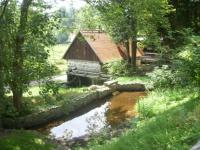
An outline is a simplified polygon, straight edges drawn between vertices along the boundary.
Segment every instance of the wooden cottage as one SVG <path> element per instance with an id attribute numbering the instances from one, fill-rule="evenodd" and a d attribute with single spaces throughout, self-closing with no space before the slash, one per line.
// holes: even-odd
<path id="1" fill-rule="evenodd" d="M 105 80 L 109 77 L 102 71 L 102 65 L 113 61 L 121 60 L 126 58 L 125 48 L 123 46 L 119 46 L 115 44 L 109 36 L 109 35 L 102 31 L 80 31 L 76 36 L 66 52 L 63 58 L 67 60 L 68 62 L 68 69 L 67 73 L 69 82 L 75 80 L 79 82 L 80 84 L 80 80 L 80 79 L 84 79 L 81 82 L 87 82 L 88 84 L 88 79 L 90 79 L 93 83 L 96 79 L 100 79 Z M 137 57 L 143 55 L 139 52 L 137 52 Z"/>

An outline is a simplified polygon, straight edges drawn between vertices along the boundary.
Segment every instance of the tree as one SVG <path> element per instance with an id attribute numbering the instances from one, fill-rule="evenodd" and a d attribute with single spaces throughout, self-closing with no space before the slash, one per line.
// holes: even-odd
<path id="1" fill-rule="evenodd" d="M 23 0 L 20 7 L 19 6 L 20 3 L 17 1 L 10 1 L 7 6 L 4 12 L 4 16 L 1 18 L 2 23 L 0 25 L 1 30 L 0 33 L 1 41 L 0 45 L 2 48 L 1 53 L 3 49 L 3 55 L 1 55 L 3 64 L 1 62 L 1 67 L 3 68 L 1 72 L 4 77 L 3 80 L 3 87 L 1 90 L 3 96 L 4 94 L 3 90 L 4 86 L 10 86 L 13 96 L 13 103 L 17 111 L 20 111 L 21 103 L 23 94 L 28 88 L 30 81 L 39 79 L 52 75 L 55 68 L 48 64 L 48 50 L 45 48 L 54 42 L 52 31 L 55 25 L 53 17 L 48 14 L 44 11 L 48 6 L 41 1 Z"/>
<path id="2" fill-rule="evenodd" d="M 87 0 L 88 3 L 94 7 L 98 9 L 108 30 L 117 42 L 121 42 L 125 43 L 127 49 L 127 53 L 130 53 L 129 50 L 129 46 L 130 44 L 131 51 L 131 62 L 133 66 L 136 66 L 136 57 L 137 41 L 137 37 L 140 36 L 144 36 L 148 38 L 150 34 L 158 37 L 158 32 L 156 31 L 160 28 L 168 28 L 168 23 L 166 15 L 169 13 L 170 8 L 166 0 L 154 0 L 150 1 L 146 0 L 104 0 Z"/>
<path id="3" fill-rule="evenodd" d="M 57 11 L 56 10 L 57 19 L 59 19 L 59 26 L 55 31 L 56 36 L 57 40 L 57 43 L 62 44 L 67 42 L 70 35 L 75 29 L 75 23 L 76 19 L 75 18 L 76 14 L 76 10 L 75 10 L 73 5 L 73 1 L 70 1 L 70 7 L 68 11 L 65 7 L 58 8 L 60 9 Z"/>
<path id="4" fill-rule="evenodd" d="M 103 24 L 102 26 L 100 15 L 98 11 L 94 8 L 89 5 L 86 5 L 86 6 L 77 11 L 75 17 L 76 18 L 75 21 L 75 26 L 76 30 L 90 30 L 101 29 L 103 28 Z"/>
<path id="5" fill-rule="evenodd" d="M 13 79 L 11 82 L 11 87 L 13 94 L 13 103 L 15 107 L 19 112 L 20 108 L 23 91 L 23 74 L 24 76 L 23 65 L 24 61 L 23 54 L 23 48 L 25 40 L 25 37 L 27 33 L 27 24 L 29 8 L 32 2 L 32 0 L 23 0 L 20 11 L 20 18 L 19 25 L 17 28 L 17 33 L 15 39 L 15 47 L 13 50 L 14 59 L 13 60 L 13 69 L 12 67 L 13 75 Z"/>
<path id="6" fill-rule="evenodd" d="M 8 45 L 5 44 L 7 39 L 8 41 L 9 39 L 10 31 L 10 27 L 7 23 L 6 25 L 6 19 L 5 19 L 7 14 L 6 12 L 8 8 L 9 2 L 11 6 L 13 5 L 13 1 L 7 0 L 3 0 L 1 1 L 0 2 L 0 27 L 1 25 L 0 35 L 1 39 L 0 37 L 0 100 L 2 100 L 4 98 L 5 94 L 5 88 L 4 90 L 5 82 L 5 71 L 6 73 L 5 68 L 6 68 L 5 64 L 7 60 L 7 55 L 5 53 L 8 46 Z M 4 30 L 8 29 L 8 31 L 7 32 Z M 11 43 L 12 42 L 9 42 L 9 46 Z M 10 21 L 11 23 L 11 20 L 7 20 Z M 3 35 L 5 36 L 2 36 Z"/>
<path id="7" fill-rule="evenodd" d="M 57 42 L 61 44 L 62 43 L 66 43 L 69 37 L 72 32 L 76 32 L 80 30 L 89 30 L 102 29 L 103 27 L 102 23 L 101 25 L 100 15 L 98 11 L 94 8 L 90 7 L 92 6 L 87 5 L 83 7 L 79 10 L 75 10 L 73 7 L 73 4 L 71 4 L 70 7 L 69 11 L 68 9 L 67 11 L 65 7 L 62 7 L 56 12 L 57 16 L 60 20 L 59 29 L 58 29 L 55 31 L 57 39 Z"/>
<path id="8" fill-rule="evenodd" d="M 172 13 L 171 14 L 169 18 L 170 18 L 170 22 L 173 30 L 179 30 L 182 28 L 193 28 L 194 32 L 199 33 L 200 29 L 200 1 L 198 0 L 181 0 L 183 1 L 175 0 L 169 0 L 169 4 L 170 4 L 174 7 L 175 11 Z"/>
<path id="9" fill-rule="evenodd" d="M 4 81 L 4 73 L 3 69 L 4 71 L 3 62 L 4 64 L 3 59 L 4 50 L 3 47 L 3 41 L 4 40 L 0 39 L 0 101 L 4 96 L 4 83 L 3 85 Z M 4 1 L 2 1 L 0 7 L 1 5 L 0 10 L 0 24 L 3 20 L 3 18 L 5 11 L 6 8 L 8 3 L 8 0 Z"/>

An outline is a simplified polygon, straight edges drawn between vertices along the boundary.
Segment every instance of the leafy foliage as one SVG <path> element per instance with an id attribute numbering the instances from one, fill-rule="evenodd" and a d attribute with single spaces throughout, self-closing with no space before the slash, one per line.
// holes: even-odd
<path id="1" fill-rule="evenodd" d="M 103 66 L 104 70 L 109 74 L 115 77 L 124 76 L 129 76 L 133 74 L 134 72 L 134 68 L 129 65 L 131 64 L 128 64 L 128 62 L 124 60 L 120 61 L 116 61 L 108 63 Z"/>
<path id="2" fill-rule="evenodd" d="M 61 7 L 57 12 L 56 10 L 56 16 L 58 20 L 58 25 L 57 29 L 54 30 L 54 34 L 55 34 L 57 41 L 55 41 L 59 44 L 64 44 L 68 42 L 69 42 L 70 33 L 74 31 L 75 19 L 76 10 L 73 7 L 73 5 L 70 5 L 70 9 L 67 11 L 65 7 Z"/>
<path id="3" fill-rule="evenodd" d="M 76 30 L 94 30 L 103 28 L 103 24 L 102 24 L 99 12 L 93 7 L 89 6 L 91 5 L 86 5 L 86 6 L 77 11 L 76 15 L 76 19 L 75 24 Z"/>
<path id="4" fill-rule="evenodd" d="M 37 1 L 33 2 L 30 0 L 23 0 L 20 7 L 17 1 L 12 1 L 7 4 L 3 15 L 0 20 L 1 22 L 0 26 L 3 30 L 0 31 L 1 38 L 0 43 L 1 51 L 3 55 L 1 64 L 3 72 L 4 77 L 2 82 L 4 87 L 8 85 L 13 93 L 13 100 L 15 105 L 18 110 L 22 95 L 28 88 L 29 83 L 33 80 L 38 80 L 43 78 L 49 76 L 53 75 L 56 70 L 56 68 L 48 63 L 48 56 L 49 50 L 45 48 L 50 45 L 54 44 L 55 40 L 53 35 L 52 30 L 56 25 L 55 18 L 54 16 L 47 13 L 45 11 L 49 6 L 42 1 Z M 4 6 L 2 2 L 1 8 Z"/>
<path id="5" fill-rule="evenodd" d="M 174 6 L 175 12 L 169 16 L 170 20 L 170 23 L 174 31 L 175 30 L 180 30 L 180 28 L 192 28 L 194 32 L 199 34 L 200 28 L 200 17 L 199 19 L 200 13 L 200 9 L 199 11 L 200 5 L 200 1 L 198 0 L 186 0 L 182 1 L 174 0 L 169 0 L 169 3 Z"/>
<path id="6" fill-rule="evenodd" d="M 166 64 L 161 67 L 162 68 L 156 67 L 153 72 L 148 74 L 149 78 L 150 77 L 151 81 L 149 84 L 150 87 L 158 87 L 156 88 L 163 87 L 183 86 L 192 84 L 199 87 L 200 87 L 200 58 L 200 54 L 199 50 L 200 46 L 200 37 L 192 34 L 186 36 L 183 45 L 178 47 L 173 51 L 172 62 L 169 68 Z"/>
<path id="7" fill-rule="evenodd" d="M 155 88 L 166 87 L 172 87 L 174 84 L 174 75 L 172 71 L 172 69 L 171 71 L 167 65 L 163 65 L 161 68 L 157 67 L 155 67 L 154 71 L 150 73 L 148 73 L 149 79 L 150 77 L 150 82 L 148 84 L 148 88 L 153 88 L 157 87 Z"/>
<path id="8" fill-rule="evenodd" d="M 192 83 L 200 87 L 200 50 L 199 52 L 200 46 L 200 38 L 199 36 L 191 35 L 188 38 L 188 42 L 183 46 L 178 49 L 179 52 L 175 60 L 175 65 L 177 69 L 178 67 L 177 72 L 178 76 L 185 82 L 190 83 Z"/>
<path id="9" fill-rule="evenodd" d="M 54 30 L 58 45 L 59 44 L 63 44 L 69 42 L 70 42 L 71 33 L 76 32 L 80 30 L 92 30 L 101 29 L 103 26 L 101 22 L 100 15 L 98 11 L 94 8 L 88 5 L 87 5 L 83 7 L 78 10 L 74 9 L 74 5 L 70 5 L 70 9 L 68 10 L 67 11 L 65 7 L 61 7 L 56 13 L 56 15 L 59 20 L 59 25 L 57 29 L 55 30 Z"/>
<path id="10" fill-rule="evenodd" d="M 45 99 L 47 99 L 50 95 L 55 96 L 59 95 L 58 94 L 59 89 L 59 85 L 52 81 L 47 81 L 49 82 L 46 82 L 45 86 L 42 87 L 40 92 L 39 92 L 41 96 Z"/>

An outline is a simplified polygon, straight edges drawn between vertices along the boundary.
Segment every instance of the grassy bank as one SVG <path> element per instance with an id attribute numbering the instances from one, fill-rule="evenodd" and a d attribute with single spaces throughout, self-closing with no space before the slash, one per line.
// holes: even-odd
<path id="1" fill-rule="evenodd" d="M 23 101 L 31 111 L 32 112 L 36 112 L 51 108 L 56 106 L 60 106 L 67 102 L 74 100 L 72 99 L 83 94 L 87 93 L 86 88 L 87 87 L 83 87 L 67 88 L 69 87 L 64 88 L 60 87 L 57 95 L 48 94 L 47 96 L 43 97 L 39 94 L 39 88 L 37 87 L 32 87 L 29 92 L 30 93 L 31 91 L 31 95 L 30 95 L 27 93 L 26 93 Z"/>
<path id="2" fill-rule="evenodd" d="M 54 145 L 49 141 L 48 140 L 45 136 L 39 135 L 38 133 L 30 131 L 21 130 L 17 130 L 15 131 L 3 133 L 0 132 L 0 149 L 5 150 L 51 150 L 55 149 L 55 145 Z"/>
<path id="3" fill-rule="evenodd" d="M 200 138 L 200 99 L 198 95 L 198 91 L 193 88 L 178 88 L 176 89 L 161 89 L 150 92 L 148 96 L 140 101 L 138 105 L 138 109 L 140 113 L 139 120 L 137 123 L 133 123 L 132 129 L 128 131 L 118 138 L 115 138 L 110 141 L 104 141 L 103 146 L 97 143 L 90 143 L 86 149 L 103 150 L 156 150 L 187 150 Z"/>
<path id="4" fill-rule="evenodd" d="M 68 87 L 59 87 L 58 90 L 58 94 L 55 95 L 52 93 L 51 92 L 41 96 L 39 86 L 33 86 L 35 87 L 31 87 L 28 92 L 24 93 L 24 98 L 23 96 L 22 103 L 21 112 L 19 113 L 15 110 L 12 104 L 12 98 L 11 98 L 9 93 L 8 97 L 5 100 L 1 102 L 3 107 L 0 108 L 0 112 L 2 115 L 2 116 L 10 118 L 17 117 L 25 116 L 30 114 L 33 113 L 47 110 L 48 109 L 63 105 L 64 104 L 73 102 L 73 99 L 78 96 L 80 96 L 87 93 L 86 87 L 76 87 L 72 88 Z"/>

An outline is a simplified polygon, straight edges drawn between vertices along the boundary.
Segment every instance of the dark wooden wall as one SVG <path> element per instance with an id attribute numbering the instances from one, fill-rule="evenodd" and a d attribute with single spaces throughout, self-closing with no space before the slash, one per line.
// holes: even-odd
<path id="1" fill-rule="evenodd" d="M 69 60 L 70 59 L 86 60 L 91 61 L 99 61 L 98 57 L 96 55 L 89 45 L 82 36 L 83 35 L 79 34 L 78 35 L 68 50 L 67 54 L 66 54 L 65 58 Z"/>

